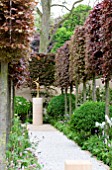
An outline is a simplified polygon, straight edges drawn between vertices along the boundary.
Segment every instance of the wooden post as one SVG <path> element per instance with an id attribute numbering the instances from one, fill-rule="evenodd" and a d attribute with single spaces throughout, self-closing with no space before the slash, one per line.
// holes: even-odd
<path id="1" fill-rule="evenodd" d="M 65 163 L 65 170 L 92 170 L 92 163 L 90 161 L 84 160 L 67 160 Z"/>

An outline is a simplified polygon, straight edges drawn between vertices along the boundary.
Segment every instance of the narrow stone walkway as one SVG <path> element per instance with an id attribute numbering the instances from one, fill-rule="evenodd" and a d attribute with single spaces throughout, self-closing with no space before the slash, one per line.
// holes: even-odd
<path id="1" fill-rule="evenodd" d="M 96 160 L 96 158 L 91 157 L 90 153 L 88 151 L 84 151 L 80 149 L 80 148 L 77 144 L 70 140 L 66 138 L 67 137 L 50 125 L 46 125 L 38 126 L 28 125 L 28 127 L 30 139 L 33 142 L 39 142 L 37 148 L 37 149 L 35 152 L 38 157 L 39 163 L 44 164 L 43 170 L 64 170 L 64 164 L 66 160 L 88 160 L 92 162 L 92 170 L 109 170 L 109 167 L 105 165 L 100 161 Z"/>

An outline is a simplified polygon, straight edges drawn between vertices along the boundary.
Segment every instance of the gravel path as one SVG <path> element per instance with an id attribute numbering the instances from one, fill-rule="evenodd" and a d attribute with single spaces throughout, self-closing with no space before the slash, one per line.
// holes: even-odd
<path id="1" fill-rule="evenodd" d="M 29 132 L 30 140 L 34 142 L 38 142 L 39 140 L 39 143 L 35 152 L 38 155 L 39 163 L 45 164 L 43 170 L 64 170 L 64 164 L 66 160 L 88 160 L 92 162 L 92 170 L 109 170 L 109 167 L 105 165 L 101 162 L 96 160 L 95 158 L 91 157 L 90 153 L 87 151 L 85 151 L 81 150 L 79 146 L 77 146 L 77 144 L 70 140 L 66 138 L 67 137 L 49 125 L 44 125 L 39 127 L 35 127 L 31 125 L 28 126 Z"/>

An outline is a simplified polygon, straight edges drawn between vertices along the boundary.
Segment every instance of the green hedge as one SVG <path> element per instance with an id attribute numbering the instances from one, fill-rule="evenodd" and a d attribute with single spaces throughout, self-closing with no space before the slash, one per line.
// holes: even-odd
<path id="1" fill-rule="evenodd" d="M 61 95 L 53 97 L 50 101 L 47 108 L 47 115 L 54 118 L 54 119 L 58 119 L 63 120 L 63 119 L 65 116 L 65 96 L 66 95 L 62 94 Z M 72 106 L 72 112 L 75 108 L 75 97 L 76 96 L 72 95 L 72 104 L 73 108 Z M 67 94 L 67 102 L 68 104 L 67 109 L 69 112 L 69 100 L 70 94 Z"/>
<path id="2" fill-rule="evenodd" d="M 105 103 L 103 102 L 96 102 L 90 101 L 88 102 L 87 102 L 82 105 L 77 109 L 74 112 L 72 116 L 70 121 L 70 125 L 71 129 L 76 131 L 76 132 L 80 133 L 80 134 L 82 137 L 83 138 L 89 137 L 92 133 L 93 136 L 95 133 L 98 133 L 98 128 L 95 127 L 95 123 L 98 122 L 102 123 L 105 119 Z M 110 114 L 112 117 L 112 106 L 110 106 Z"/>

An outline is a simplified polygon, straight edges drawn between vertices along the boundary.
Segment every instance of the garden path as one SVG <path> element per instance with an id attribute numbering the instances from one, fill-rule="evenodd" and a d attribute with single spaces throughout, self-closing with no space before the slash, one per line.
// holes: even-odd
<path id="1" fill-rule="evenodd" d="M 35 153 L 38 157 L 39 163 L 43 164 L 44 166 L 42 170 L 64 170 L 64 164 L 66 160 L 88 160 L 92 162 L 92 165 L 93 169 L 91 170 L 109 170 L 109 167 L 105 165 L 100 161 L 96 160 L 96 158 L 90 156 L 92 155 L 87 151 L 83 151 L 77 144 L 70 140 L 64 135 L 60 132 L 50 125 L 46 125 L 38 126 L 28 125 L 28 128 L 30 139 L 33 142 L 39 142 L 36 150 Z"/>

